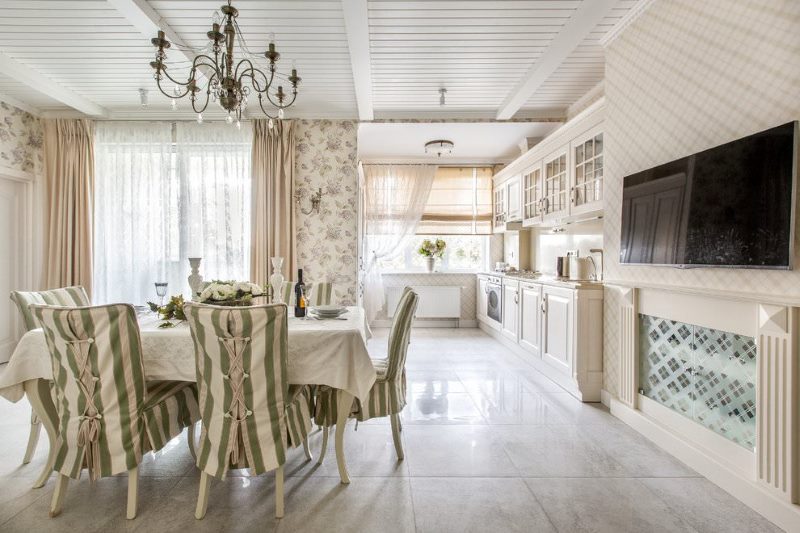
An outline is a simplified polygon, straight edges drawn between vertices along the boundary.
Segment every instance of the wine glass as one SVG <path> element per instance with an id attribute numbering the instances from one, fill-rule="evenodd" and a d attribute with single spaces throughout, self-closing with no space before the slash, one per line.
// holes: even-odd
<path id="1" fill-rule="evenodd" d="M 168 282 L 155 282 L 156 293 L 158 297 L 159 295 L 160 301 L 159 307 L 163 307 L 163 302 L 168 290 Z"/>

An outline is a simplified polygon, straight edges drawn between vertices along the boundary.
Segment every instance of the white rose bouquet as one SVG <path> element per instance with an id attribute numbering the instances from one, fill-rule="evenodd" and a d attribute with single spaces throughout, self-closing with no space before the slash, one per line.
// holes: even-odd
<path id="1" fill-rule="evenodd" d="M 228 281 L 214 280 L 201 291 L 199 298 L 201 303 L 207 303 L 219 305 L 237 305 L 246 306 L 252 304 L 252 298 L 265 295 L 265 289 L 258 284 L 247 282 Z"/>

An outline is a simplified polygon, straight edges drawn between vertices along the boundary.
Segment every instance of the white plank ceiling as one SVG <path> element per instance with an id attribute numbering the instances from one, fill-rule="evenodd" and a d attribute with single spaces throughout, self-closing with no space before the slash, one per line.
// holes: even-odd
<path id="1" fill-rule="evenodd" d="M 358 46 L 347 30 L 358 25 L 345 24 L 343 3 L 360 5 L 367 14 L 369 54 L 365 69 L 355 68 L 358 75 L 366 71 L 371 100 L 367 99 L 375 118 L 475 117 L 492 118 L 517 84 L 549 50 L 550 44 L 583 3 L 596 0 L 436 0 L 414 1 L 378 0 L 233 0 L 240 13 L 239 22 L 251 51 L 262 52 L 274 32 L 284 74 L 294 60 L 303 79 L 297 103 L 288 116 L 328 118 L 360 116 L 349 46 Z M 155 51 L 140 28 L 108 0 L 27 0 L 0 3 L 0 59 L 20 68 L 4 68 L 0 77 L 0 95 L 50 116 L 79 114 L 74 99 L 60 98 L 61 93 L 82 98 L 102 109 L 100 115 L 108 118 L 191 117 L 185 101 L 176 113 L 170 112 L 168 99 L 158 93 L 149 64 Z M 634 7 L 638 0 L 618 0 L 545 82 L 526 98 L 515 116 L 563 117 L 566 108 L 603 80 L 603 50 L 598 41 Z M 220 7 L 221 0 L 133 0 L 148 7 L 190 47 L 203 48 L 213 12 Z M 189 64 L 175 49 L 167 52 L 172 74 Z M 148 88 L 150 104 L 144 111 L 139 104 L 139 88 Z M 447 106 L 439 106 L 439 88 L 447 88 Z M 32 83 L 26 75 L 32 72 L 47 83 Z M 348 14 L 359 13 L 351 4 Z"/>

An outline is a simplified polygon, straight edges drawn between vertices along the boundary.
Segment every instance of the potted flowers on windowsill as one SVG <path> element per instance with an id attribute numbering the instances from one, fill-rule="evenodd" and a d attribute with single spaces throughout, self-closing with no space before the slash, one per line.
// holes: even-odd
<path id="1" fill-rule="evenodd" d="M 436 258 L 440 259 L 442 258 L 447 244 L 441 239 L 429 240 L 431 239 L 424 239 L 417 253 L 425 258 L 427 272 L 433 272 Z"/>
<path id="2" fill-rule="evenodd" d="M 250 306 L 254 297 L 265 296 L 266 294 L 264 288 L 257 284 L 248 282 L 242 282 L 214 280 L 203 289 L 199 296 L 200 302 L 209 304 L 227 306 Z"/>

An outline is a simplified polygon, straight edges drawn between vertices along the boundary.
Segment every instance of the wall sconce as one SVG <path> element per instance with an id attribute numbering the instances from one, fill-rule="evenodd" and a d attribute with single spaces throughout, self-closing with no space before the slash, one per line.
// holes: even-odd
<path id="1" fill-rule="evenodd" d="M 322 188 L 320 187 L 317 192 L 311 195 L 310 199 L 311 203 L 311 207 L 307 210 L 302 208 L 301 202 L 302 196 L 301 192 L 298 189 L 295 193 L 295 200 L 301 213 L 305 215 L 309 215 L 312 213 L 319 213 L 322 195 Z"/>

